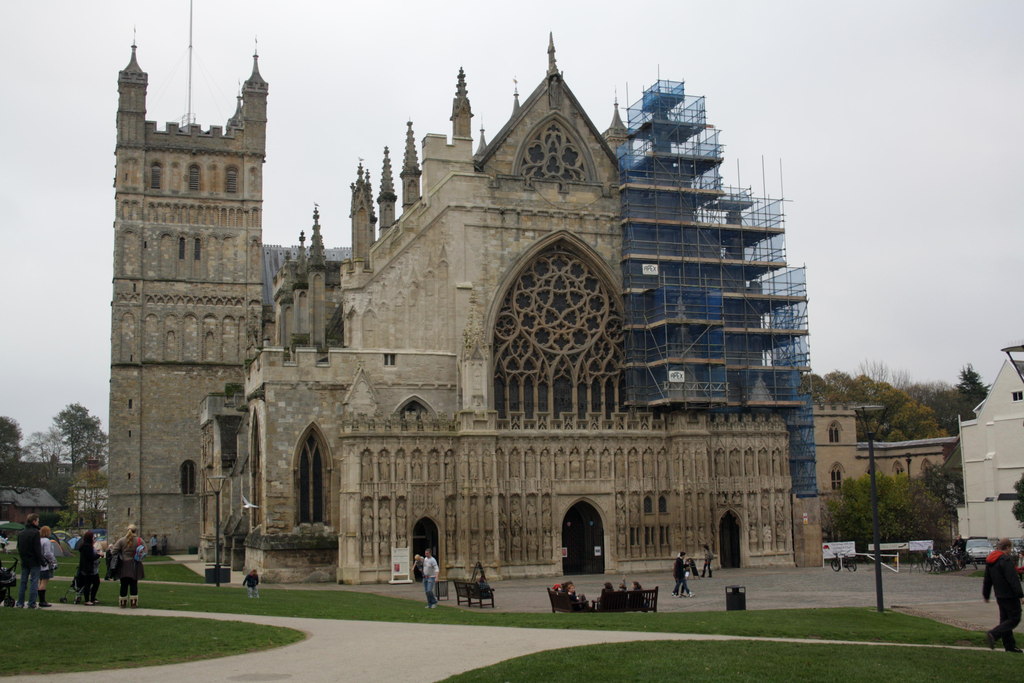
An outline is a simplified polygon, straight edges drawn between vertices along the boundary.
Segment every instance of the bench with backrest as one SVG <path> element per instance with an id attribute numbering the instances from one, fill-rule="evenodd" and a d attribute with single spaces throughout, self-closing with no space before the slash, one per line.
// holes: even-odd
<path id="1" fill-rule="evenodd" d="M 627 612 L 632 611 L 657 612 L 658 586 L 653 589 L 634 590 L 624 591 L 602 591 L 599 601 L 595 601 L 595 610 L 601 612 Z"/>
<path id="2" fill-rule="evenodd" d="M 590 611 L 589 605 L 585 602 L 573 601 L 565 591 L 558 591 L 554 590 L 549 587 L 547 590 L 551 606 L 552 612 L 571 612 Z"/>
<path id="3" fill-rule="evenodd" d="M 455 587 L 457 595 L 457 604 L 460 605 L 465 601 L 471 608 L 475 603 L 481 608 L 485 606 L 484 602 L 489 601 L 489 607 L 495 607 L 494 600 L 494 589 L 489 587 L 482 589 L 478 583 L 466 581 L 453 580 L 452 583 Z"/>

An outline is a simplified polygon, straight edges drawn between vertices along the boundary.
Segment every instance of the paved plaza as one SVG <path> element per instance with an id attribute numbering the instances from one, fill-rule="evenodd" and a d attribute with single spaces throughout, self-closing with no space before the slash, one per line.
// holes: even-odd
<path id="1" fill-rule="evenodd" d="M 370 622 L 335 620 L 177 612 L 141 609 L 124 612 L 112 607 L 93 608 L 130 617 L 140 614 L 170 618 L 181 616 L 253 622 L 297 628 L 309 636 L 302 642 L 268 651 L 189 663 L 102 672 L 103 681 L 221 680 L 226 681 L 382 681 L 405 677 L 428 682 L 507 659 L 545 650 L 589 644 L 646 640 L 750 640 L 725 636 L 653 633 L 480 627 L 453 625 Z M 871 566 L 861 566 L 857 572 L 815 568 L 719 570 L 711 579 L 692 580 L 693 599 L 674 599 L 670 595 L 673 584 L 668 566 L 664 573 L 631 575 L 624 578 L 639 581 L 646 588 L 659 587 L 659 612 L 725 611 L 727 585 L 744 585 L 747 609 L 769 609 L 856 606 L 875 607 L 875 578 Z M 985 604 L 981 598 L 981 579 L 961 574 L 930 575 L 905 571 L 898 574 L 884 571 L 885 606 L 972 629 L 990 628 L 996 622 L 996 603 Z M 564 579 L 554 577 L 495 582 L 497 612 L 550 612 L 545 587 Z M 422 600 L 421 584 L 347 586 L 262 584 L 261 591 L 319 588 L 326 591 L 355 591 Z M 581 591 L 595 597 L 604 581 L 618 582 L 624 577 L 609 575 L 571 576 Z M 95 681 L 96 671 L 56 675 L 46 674 L 47 681 Z M 240 574 L 232 576 L 233 587 L 220 589 L 242 591 Z M 81 607 L 60 604 L 51 609 L 73 610 Z M 456 608 L 454 595 L 441 607 Z M 9 679 L 33 681 L 40 677 L 24 676 Z M 564 614 L 559 618 L 572 619 L 576 615 Z"/>

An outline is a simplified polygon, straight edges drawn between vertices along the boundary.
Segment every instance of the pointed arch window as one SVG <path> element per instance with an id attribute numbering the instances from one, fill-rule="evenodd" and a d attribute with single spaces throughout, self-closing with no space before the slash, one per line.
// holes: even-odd
<path id="1" fill-rule="evenodd" d="M 514 411 L 526 410 L 529 414 L 549 412 L 559 419 L 565 414 L 581 417 L 592 411 L 610 416 L 621 404 L 622 320 L 613 297 L 590 266 L 566 245 L 559 243 L 542 252 L 527 265 L 506 293 L 495 323 L 493 335 L 495 352 L 494 407 L 501 418 Z"/>
<path id="2" fill-rule="evenodd" d="M 200 170 L 199 165 L 193 164 L 188 167 L 188 186 L 190 191 L 198 191 L 200 188 Z"/>
<path id="3" fill-rule="evenodd" d="M 298 523 L 307 523 L 324 522 L 324 490 L 323 458 L 319 441 L 316 435 L 311 432 L 304 443 L 299 457 L 298 468 Z"/>
<path id="4" fill-rule="evenodd" d="M 196 491 L 196 466 L 194 461 L 190 460 L 185 460 L 181 465 L 179 469 L 180 479 L 180 490 L 183 495 L 194 495 Z"/>
<path id="5" fill-rule="evenodd" d="M 162 166 L 158 163 L 153 163 L 150 169 L 150 188 L 156 190 L 161 189 L 162 177 Z"/>
<path id="6" fill-rule="evenodd" d="M 643 510 L 644 514 L 653 514 L 653 504 L 651 496 L 645 496 L 643 500 Z"/>
<path id="7" fill-rule="evenodd" d="M 828 428 L 828 443 L 839 443 L 840 439 L 840 428 L 837 422 L 832 422 Z"/>
<path id="8" fill-rule="evenodd" d="M 843 476 L 843 472 L 842 468 L 839 464 L 835 464 L 832 468 L 830 474 L 831 483 L 831 488 L 833 491 L 840 490 L 842 486 Z"/>
<path id="9" fill-rule="evenodd" d="M 668 512 L 667 500 L 665 496 L 660 496 L 658 500 L 658 513 L 664 514 Z"/>
<path id="10" fill-rule="evenodd" d="M 178 260 L 185 260 L 186 248 L 186 241 L 184 237 L 180 237 L 178 241 Z"/>

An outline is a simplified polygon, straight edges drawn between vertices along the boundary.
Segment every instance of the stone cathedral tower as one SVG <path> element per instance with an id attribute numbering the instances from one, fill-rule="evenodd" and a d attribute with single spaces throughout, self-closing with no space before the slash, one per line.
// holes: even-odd
<path id="1" fill-rule="evenodd" d="M 261 245 L 262 167 L 265 158 L 267 84 L 260 75 L 255 55 L 251 74 L 243 86 L 236 111 L 226 125 L 202 129 L 190 120 L 160 128 L 146 118 L 147 74 L 139 67 L 134 44 L 129 64 L 119 73 L 115 186 L 114 257 L 111 333 L 109 523 L 114 533 L 131 521 L 146 534 L 166 534 L 172 549 L 197 545 L 203 473 L 197 463 L 203 446 L 196 426 L 200 402 L 206 395 L 243 382 L 243 361 L 252 355 L 259 334 L 261 310 Z"/>

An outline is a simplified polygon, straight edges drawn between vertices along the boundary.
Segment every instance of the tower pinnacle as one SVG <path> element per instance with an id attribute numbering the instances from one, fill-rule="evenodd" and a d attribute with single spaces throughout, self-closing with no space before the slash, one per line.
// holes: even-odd
<path id="1" fill-rule="evenodd" d="M 460 66 L 457 82 L 456 96 L 453 101 L 452 115 L 450 119 L 453 123 L 453 138 L 467 138 L 471 137 L 471 131 L 470 126 L 473 115 L 467 93 L 464 70 Z"/>

